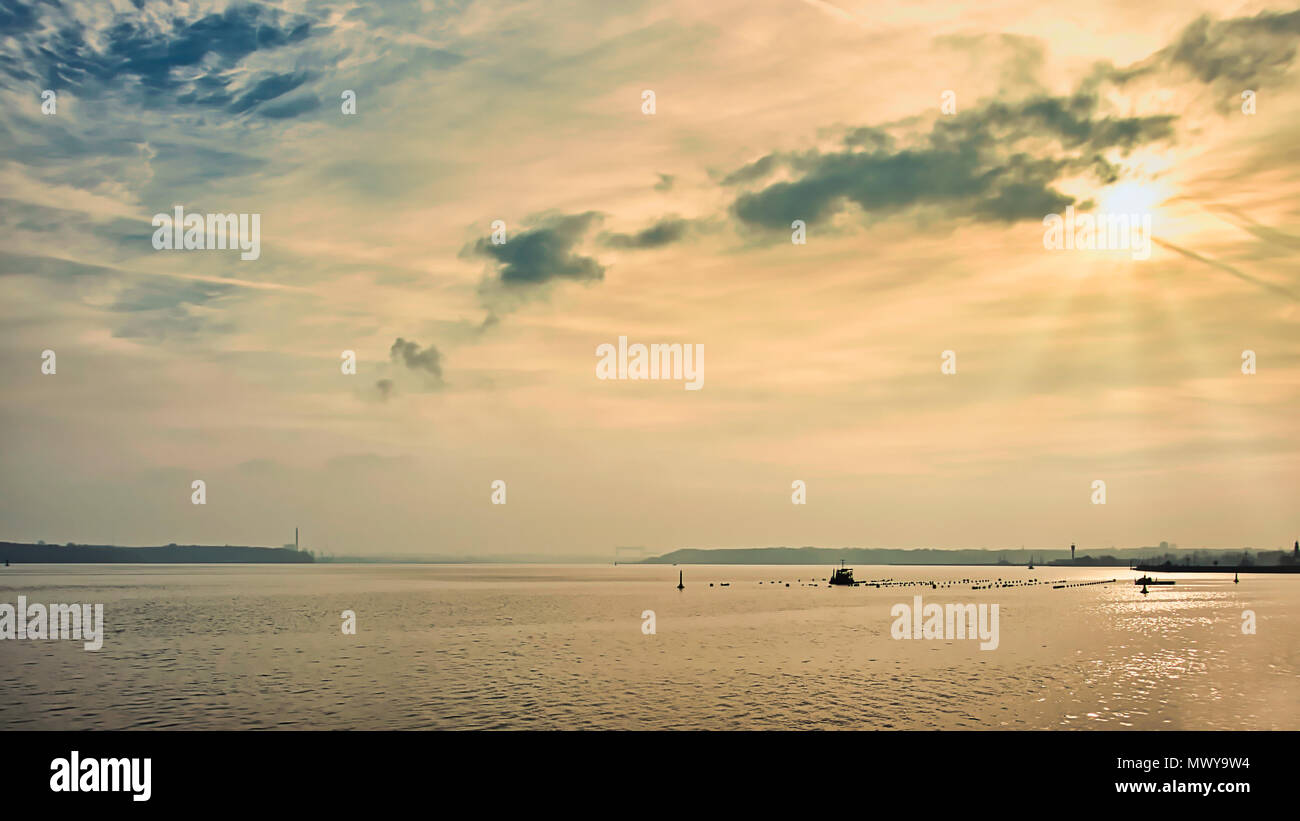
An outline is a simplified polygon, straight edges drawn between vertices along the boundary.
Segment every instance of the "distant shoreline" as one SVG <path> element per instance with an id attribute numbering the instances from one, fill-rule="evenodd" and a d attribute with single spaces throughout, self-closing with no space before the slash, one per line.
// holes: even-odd
<path id="1" fill-rule="evenodd" d="M 1225 572 L 1238 569 L 1244 572 L 1292 572 L 1300 568 L 1300 542 L 1291 550 L 1179 548 L 1163 543 L 1159 546 L 1079 550 L 1074 557 L 1069 549 L 932 549 L 781 547 L 747 548 L 683 548 L 655 557 L 625 562 L 639 564 L 775 565 L 838 565 L 842 562 L 861 565 L 1009 567 L 1025 567 L 1030 564 L 1045 568 L 1072 567 L 1077 568 L 1128 567 L 1161 570 L 1168 568 L 1183 570 L 1200 568 L 1199 572 Z"/>
<path id="2" fill-rule="evenodd" d="M 1139 564 L 1132 569 L 1139 571 L 1167 573 L 1174 572 L 1227 573 L 1300 573 L 1300 565 L 1246 565 L 1242 566 L 1166 565 Z"/>
<path id="3" fill-rule="evenodd" d="M 293 564 L 314 563 L 312 553 L 292 549 L 245 546 L 174 545 L 139 547 L 121 547 L 105 545 L 50 545 L 0 542 L 0 561 L 16 564 L 125 564 L 129 563 L 158 564 L 256 563 L 267 564 Z"/>

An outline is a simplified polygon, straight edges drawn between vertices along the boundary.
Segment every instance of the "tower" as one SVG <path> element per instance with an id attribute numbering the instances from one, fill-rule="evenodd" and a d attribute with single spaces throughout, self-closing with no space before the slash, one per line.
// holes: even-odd
<path id="1" fill-rule="evenodd" d="M 295 527 L 295 538 L 294 547 L 295 551 L 299 551 L 299 540 L 298 527 Z"/>
<path id="2" fill-rule="evenodd" d="M 1071 561 L 1073 562 L 1075 559 L 1075 552 L 1076 548 L 1075 544 L 1072 543 L 1071 548 Z"/>

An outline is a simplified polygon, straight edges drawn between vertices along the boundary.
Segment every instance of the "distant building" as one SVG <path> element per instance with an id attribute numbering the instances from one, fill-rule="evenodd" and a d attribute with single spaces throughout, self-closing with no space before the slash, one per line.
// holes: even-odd
<path id="1" fill-rule="evenodd" d="M 1072 543 L 1071 548 L 1071 561 L 1074 562 L 1075 560 L 1075 552 L 1076 548 L 1075 544 Z"/>

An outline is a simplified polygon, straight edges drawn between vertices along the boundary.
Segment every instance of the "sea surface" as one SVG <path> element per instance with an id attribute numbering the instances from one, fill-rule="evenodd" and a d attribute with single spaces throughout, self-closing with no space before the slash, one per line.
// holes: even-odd
<path id="1" fill-rule="evenodd" d="M 0 729 L 426 729 L 1300 729 L 1300 576 L 1208 574 L 1153 574 L 1177 582 L 1141 595 L 1128 569 L 857 566 L 857 579 L 907 582 L 907 586 L 830 588 L 830 567 L 613 565 L 317 565 L 18 565 L 0 569 L 0 602 L 103 603 L 106 636 L 101 651 L 86 651 L 78 641 L 0 640 Z M 920 594 L 925 603 L 998 604 L 999 645 L 992 651 L 968 639 L 897 640 L 891 637 L 891 608 Z M 357 634 L 343 634 L 341 613 L 355 611 Z M 1057 589 L 1052 586 L 1110 579 L 1120 582 Z M 1243 633 L 1245 611 L 1253 611 L 1255 634 Z M 985 588 L 999 577 L 1015 586 Z"/>

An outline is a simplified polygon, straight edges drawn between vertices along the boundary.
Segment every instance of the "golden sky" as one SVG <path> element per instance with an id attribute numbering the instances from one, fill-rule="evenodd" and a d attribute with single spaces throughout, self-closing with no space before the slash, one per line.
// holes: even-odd
<path id="1" fill-rule="evenodd" d="M 0 53 L 0 370 L 1 539 L 91 542 L 281 544 L 301 525 L 304 546 L 349 554 L 611 556 L 614 547 L 850 546 L 1107 548 L 1156 544 L 1277 549 L 1300 535 L 1300 199 L 1299 11 L 1260 3 L 722 2 L 245 5 L 13 7 Z M 261 255 L 153 249 L 151 218 L 179 204 L 188 211 L 261 214 Z M 598 345 L 634 342 L 704 345 L 704 384 L 596 379 Z M 1139 213 L 1151 217 L 1151 253 L 1044 248 L 1044 218 L 1069 206 L 1079 213 Z M 191 505 L 192 480 L 207 482 L 207 504 Z M 807 505 L 791 504 L 792 481 L 807 482 Z M 489 502 L 496 479 L 509 487 L 505 506 Z M 56 91 L 57 113 L 42 114 L 42 90 Z M 44 350 L 57 352 L 57 373 L 41 373 Z M 345 350 L 357 354 L 357 374 L 340 372 Z M 806 223 L 806 244 L 791 243 L 793 220 Z M 506 223 L 506 244 L 491 244 L 493 221 Z M 356 114 L 342 113 L 342 91 L 356 92 Z M 1106 505 L 1093 504 L 1093 481 L 1106 482 Z M 955 353 L 956 374 L 941 373 L 943 352 Z M 1256 373 L 1242 373 L 1243 351 L 1255 352 Z"/>

